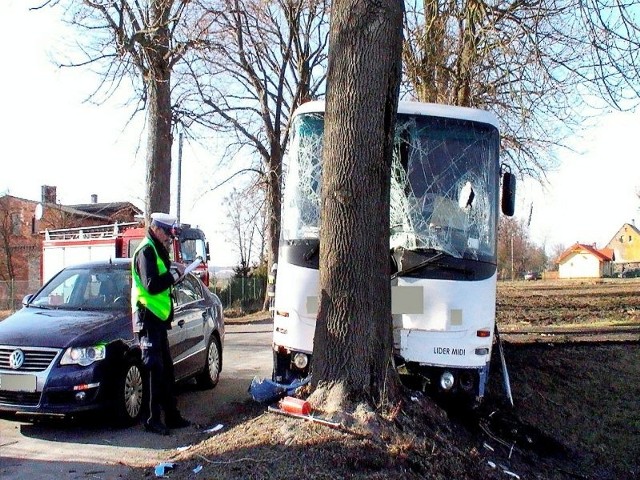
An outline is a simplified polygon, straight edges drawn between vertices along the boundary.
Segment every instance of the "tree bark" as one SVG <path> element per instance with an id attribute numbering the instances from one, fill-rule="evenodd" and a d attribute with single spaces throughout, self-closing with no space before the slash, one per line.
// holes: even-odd
<path id="1" fill-rule="evenodd" d="M 148 85 L 149 95 L 147 129 L 148 127 L 148 137 L 146 161 L 146 179 L 145 214 L 148 222 L 151 212 L 162 212 L 169 213 L 171 200 L 171 162 L 172 134 L 170 86 L 169 75 L 164 79 L 160 80 L 153 78 Z"/>
<path id="2" fill-rule="evenodd" d="M 278 262 L 279 241 L 281 226 L 281 218 L 280 214 L 281 210 L 282 182 L 282 152 L 278 138 L 277 141 L 272 142 L 271 153 L 267 166 L 266 183 L 266 190 L 267 196 L 266 200 L 267 216 L 267 242 L 268 247 L 267 272 L 267 276 L 271 273 L 273 265 Z M 270 299 L 268 289 L 266 289 L 263 305 L 263 310 L 268 310 L 270 303 Z"/>
<path id="3" fill-rule="evenodd" d="M 377 403 L 382 401 L 392 352 L 392 335 L 389 270 L 389 206 L 390 168 L 401 71 L 403 1 L 385 0 L 375 3 L 362 0 L 345 0 L 333 2 L 330 26 L 328 87 L 325 117 L 320 250 L 320 304 L 314 340 L 313 383 L 317 389 L 334 390 L 346 401 Z"/>
<path id="4" fill-rule="evenodd" d="M 148 68 L 143 74 L 148 94 L 148 101 L 146 173 L 145 220 L 149 223 L 150 213 L 159 212 L 169 213 L 171 204 L 172 124 L 171 79 L 171 65 L 169 21 L 173 0 L 154 0 L 151 5 L 150 32 L 151 42 L 143 48 L 148 62 Z"/>

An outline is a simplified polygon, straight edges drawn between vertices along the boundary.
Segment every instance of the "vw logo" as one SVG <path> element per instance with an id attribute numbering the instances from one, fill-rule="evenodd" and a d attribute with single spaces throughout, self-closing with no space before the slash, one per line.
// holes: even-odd
<path id="1" fill-rule="evenodd" d="M 17 349 L 12 352 L 9 357 L 9 366 L 13 369 L 18 369 L 24 364 L 25 356 L 22 350 Z"/>

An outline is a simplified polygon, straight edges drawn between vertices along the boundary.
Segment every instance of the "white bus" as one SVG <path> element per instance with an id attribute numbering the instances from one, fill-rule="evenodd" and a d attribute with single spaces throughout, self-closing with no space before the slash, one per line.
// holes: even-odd
<path id="1" fill-rule="evenodd" d="M 504 214 L 514 215 L 515 176 L 501 167 L 499 159 L 500 140 L 497 119 L 492 113 L 476 109 L 414 102 L 399 102 L 390 187 L 390 237 L 391 287 L 394 354 L 399 372 L 418 381 L 421 389 L 462 394 L 480 400 L 485 392 L 494 337 L 497 270 L 497 229 L 500 204 Z M 273 339 L 274 363 L 272 379 L 280 383 L 288 383 L 307 377 L 311 369 L 319 287 L 319 238 L 324 102 L 311 102 L 301 105 L 294 113 L 288 154 L 288 171 L 283 200 L 281 237 L 275 290 Z"/>

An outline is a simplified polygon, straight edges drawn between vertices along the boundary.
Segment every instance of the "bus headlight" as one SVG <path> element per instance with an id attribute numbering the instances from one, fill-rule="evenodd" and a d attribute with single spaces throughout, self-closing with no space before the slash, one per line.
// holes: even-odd
<path id="1" fill-rule="evenodd" d="M 297 352 L 299 353 L 294 353 L 293 359 L 293 363 L 296 367 L 297 368 L 301 370 L 307 367 L 308 363 L 308 357 L 306 354 Z"/>
<path id="2" fill-rule="evenodd" d="M 454 377 L 452 373 L 447 371 L 445 371 L 441 376 L 440 380 L 440 384 L 443 389 L 445 390 L 449 390 L 453 387 L 454 383 Z"/>

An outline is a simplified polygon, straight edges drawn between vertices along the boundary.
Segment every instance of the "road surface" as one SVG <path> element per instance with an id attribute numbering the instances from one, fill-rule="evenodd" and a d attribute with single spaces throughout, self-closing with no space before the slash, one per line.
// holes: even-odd
<path id="1" fill-rule="evenodd" d="M 120 429 L 109 427 L 109 421 L 96 413 L 96 418 L 75 420 L 64 419 L 31 419 L 4 415 L 0 416 L 0 479 L 18 479 L 29 478 L 62 480 L 73 479 L 111 479 L 126 475 L 132 467 L 156 465 L 167 460 L 176 448 L 185 448 L 216 433 L 206 431 L 220 425 L 225 429 L 224 420 L 239 405 L 249 399 L 247 390 L 254 376 L 270 378 L 272 365 L 271 343 L 272 323 L 268 320 L 245 324 L 227 324 L 221 378 L 215 389 L 202 391 L 195 388 L 195 383 L 180 384 L 178 402 L 183 415 L 194 422 L 194 426 L 174 431 L 166 437 L 145 432 L 141 425 Z"/>

